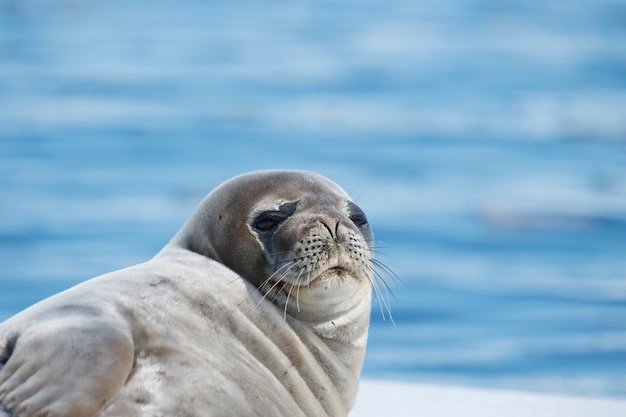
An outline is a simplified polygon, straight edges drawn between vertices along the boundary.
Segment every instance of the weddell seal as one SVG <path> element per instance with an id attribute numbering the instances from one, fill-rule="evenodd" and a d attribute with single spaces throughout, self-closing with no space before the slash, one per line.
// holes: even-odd
<path id="1" fill-rule="evenodd" d="M 262 171 L 241 175 L 222 184 L 207 196 L 173 239 L 149 262 L 96 277 L 42 301 L 0 324 L 0 417 L 165 416 L 346 416 L 355 401 L 368 331 L 372 289 L 376 290 L 373 263 L 373 235 L 364 213 L 339 186 L 319 174 L 303 171 Z"/>

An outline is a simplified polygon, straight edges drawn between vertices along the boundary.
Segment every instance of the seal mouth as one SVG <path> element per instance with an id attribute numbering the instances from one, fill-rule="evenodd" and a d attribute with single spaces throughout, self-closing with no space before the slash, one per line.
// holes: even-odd
<path id="1" fill-rule="evenodd" d="M 350 274 L 350 270 L 349 272 L 346 268 L 339 266 L 334 266 L 336 267 L 332 267 L 325 271 L 324 270 L 324 274 L 326 274 L 330 273 L 335 274 L 340 277 L 346 274 Z"/>
<path id="2" fill-rule="evenodd" d="M 359 280 L 356 272 L 341 266 L 333 266 L 322 271 L 313 276 L 280 277 L 269 280 L 270 285 L 283 291 L 287 292 L 303 288 L 313 288 L 321 286 L 327 287 L 335 287 L 340 286 L 347 281 L 351 282 Z"/>
<path id="3" fill-rule="evenodd" d="M 295 274 L 287 276 L 273 277 L 265 281 L 259 289 L 265 298 L 285 308 L 285 315 L 289 310 L 293 314 L 308 311 L 320 312 L 325 309 L 333 309 L 350 298 L 362 284 L 362 279 L 358 272 L 340 265 L 335 265 L 312 274 L 302 275 Z"/>

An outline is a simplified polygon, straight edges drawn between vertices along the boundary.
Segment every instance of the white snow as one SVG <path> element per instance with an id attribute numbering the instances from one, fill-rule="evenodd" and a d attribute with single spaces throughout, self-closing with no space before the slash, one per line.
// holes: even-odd
<path id="1" fill-rule="evenodd" d="M 596 398 L 552 395 L 513 391 L 419 384 L 386 381 L 362 380 L 356 405 L 349 417 L 410 417 L 504 417 L 626 417 L 626 399 Z"/>

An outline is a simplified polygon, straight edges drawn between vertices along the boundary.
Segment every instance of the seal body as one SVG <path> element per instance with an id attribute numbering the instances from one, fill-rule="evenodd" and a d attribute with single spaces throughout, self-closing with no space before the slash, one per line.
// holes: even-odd
<path id="1" fill-rule="evenodd" d="M 167 246 L 148 262 L 89 280 L 39 303 L 0 324 L 0 416 L 24 417 L 29 416 L 346 416 L 354 404 L 367 336 L 371 294 L 373 237 L 364 214 L 340 187 L 318 174 L 302 171 L 264 171 L 247 174 L 226 182 L 211 193 Z"/>

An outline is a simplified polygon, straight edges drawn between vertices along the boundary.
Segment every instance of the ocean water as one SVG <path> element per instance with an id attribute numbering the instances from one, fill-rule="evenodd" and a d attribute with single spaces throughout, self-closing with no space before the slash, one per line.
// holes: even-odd
<path id="1" fill-rule="evenodd" d="M 208 191 L 233 175 L 257 169 L 286 168 L 315 170 L 341 184 L 365 210 L 376 233 L 377 257 L 397 278 L 380 273 L 390 287 L 390 296 L 374 301 L 369 343 L 363 373 L 365 377 L 508 388 L 581 395 L 626 397 L 626 3 L 612 0 L 539 2 L 474 0 L 462 1 L 199 1 L 0 0 L 0 321 L 31 304 L 90 277 L 147 260 L 169 240 Z"/>

